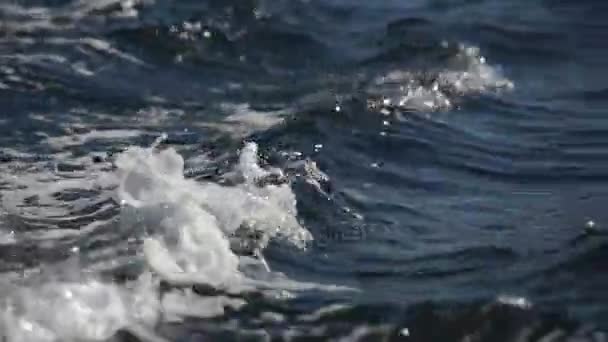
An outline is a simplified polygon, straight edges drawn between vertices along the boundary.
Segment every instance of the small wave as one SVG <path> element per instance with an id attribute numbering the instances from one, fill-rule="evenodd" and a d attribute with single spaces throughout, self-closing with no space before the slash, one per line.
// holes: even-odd
<path id="1" fill-rule="evenodd" d="M 179 319 L 190 316 L 207 317 L 222 315 L 225 307 L 238 308 L 246 303 L 234 295 L 244 291 L 262 291 L 269 294 L 305 290 L 342 290 L 346 288 L 291 281 L 281 274 L 271 272 L 262 254 L 269 239 L 279 239 L 303 250 L 313 238 L 310 232 L 298 223 L 295 196 L 286 182 L 277 183 L 271 180 L 282 175 L 282 170 L 275 168 L 262 168 L 258 163 L 256 143 L 246 143 L 242 149 L 235 169 L 230 176 L 236 183 L 232 187 L 184 178 L 184 159 L 172 148 L 159 151 L 156 145 L 150 148 L 131 147 L 116 157 L 114 172 L 103 171 L 87 181 L 78 179 L 41 183 L 34 191 L 35 179 L 30 179 L 30 184 L 22 183 L 24 187 L 3 191 L 3 201 L 12 196 L 15 211 L 28 196 L 14 194 L 38 192 L 41 199 L 44 193 L 57 194 L 72 189 L 96 188 L 102 193 L 92 197 L 98 199 L 114 192 L 115 201 L 120 203 L 120 230 L 144 231 L 140 254 L 145 270 L 132 281 L 122 284 L 104 281 L 94 272 L 95 266 L 71 262 L 96 251 L 72 249 L 72 256 L 59 274 L 48 275 L 49 266 L 42 267 L 47 276 L 26 277 L 24 286 L 9 285 L 3 295 L 0 323 L 4 330 L 0 335 L 12 342 L 39 341 L 105 340 L 113 336 L 118 330 L 125 329 L 138 336 L 157 338 L 151 329 L 155 322 Z M 191 286 L 206 288 L 219 295 L 201 296 Z M 62 199 L 51 195 L 45 198 L 47 206 L 58 205 Z M 82 229 L 79 234 L 92 234 L 100 226 L 92 224 L 90 228 Z M 163 294 L 159 287 L 162 281 L 174 288 Z M 57 216 L 69 214 L 59 209 Z M 231 293 L 230 299 L 220 293 Z M 38 215 L 48 215 L 48 209 Z M 86 196 L 77 201 L 87 201 Z"/>
<path id="2" fill-rule="evenodd" d="M 460 97 L 474 94 L 494 92 L 502 90 L 510 90 L 514 88 L 513 82 L 503 76 L 499 68 L 487 64 L 486 58 L 481 55 L 478 48 L 461 44 L 451 62 L 454 66 L 438 71 L 420 71 L 394 70 L 375 79 L 368 91 L 371 95 L 368 101 L 369 107 L 388 113 L 388 111 L 393 109 L 405 111 L 438 111 L 452 109 L 456 100 Z M 448 44 L 444 42 L 441 48 L 449 48 Z"/>

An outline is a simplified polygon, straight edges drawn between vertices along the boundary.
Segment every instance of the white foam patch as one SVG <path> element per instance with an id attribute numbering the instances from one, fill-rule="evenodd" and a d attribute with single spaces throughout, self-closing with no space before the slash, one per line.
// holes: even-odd
<path id="1" fill-rule="evenodd" d="M 78 146 L 93 140 L 100 140 L 98 141 L 108 140 L 125 139 L 138 137 L 144 134 L 145 132 L 139 130 L 117 129 L 110 130 L 91 130 L 90 132 L 79 134 L 75 134 L 68 136 L 48 137 L 45 142 L 47 144 L 57 149 L 73 146 Z"/>
<path id="2" fill-rule="evenodd" d="M 533 306 L 532 304 L 527 298 L 523 297 L 511 296 L 506 295 L 502 295 L 497 298 L 497 302 L 504 305 L 508 305 L 516 307 L 523 309 L 528 309 L 532 307 Z"/>
<path id="3" fill-rule="evenodd" d="M 156 341 L 160 340 L 153 332 L 151 327 L 158 321 L 163 310 L 158 297 L 157 285 L 149 273 L 143 273 L 138 280 L 125 286 L 102 282 L 92 279 L 85 279 L 69 281 L 42 281 L 37 285 L 14 287 L 8 296 L 3 298 L 0 313 L 0 336 L 10 342 L 75 341 L 104 341 L 112 337 L 119 329 L 126 329 L 143 338 L 148 337 Z"/>
<path id="4" fill-rule="evenodd" d="M 395 70 L 375 79 L 370 89 L 370 93 L 378 93 L 381 99 L 371 99 L 369 103 L 370 107 L 384 111 L 388 108 L 394 108 L 411 111 L 436 111 L 452 109 L 455 98 L 465 95 L 510 90 L 514 88 L 513 82 L 504 76 L 499 67 L 489 65 L 481 54 L 478 48 L 459 44 L 459 51 L 452 61 L 455 66 L 436 72 L 430 72 L 426 74 L 404 70 Z M 433 79 L 428 81 L 429 75 Z"/>
<path id="5" fill-rule="evenodd" d="M 191 290 L 189 285 L 197 285 L 234 294 L 243 291 L 257 291 L 278 298 L 292 298 L 297 291 L 310 290 L 343 291 L 347 288 L 294 281 L 279 273 L 271 272 L 263 257 L 263 250 L 270 239 L 279 239 L 299 248 L 305 248 L 312 238 L 311 233 L 298 223 L 295 195 L 287 184 L 274 185 L 264 181 L 265 177 L 282 176 L 282 170 L 259 166 L 257 144 L 247 143 L 242 149 L 233 175 L 238 184 L 231 187 L 184 178 L 184 159 L 173 149 L 157 150 L 156 146 L 149 148 L 131 147 L 116 158 L 114 171 L 109 170 L 107 163 L 92 163 L 86 159 L 78 160 L 87 170 L 73 172 L 72 179 L 56 171 L 49 171 L 37 163 L 25 167 L 24 177 L 11 177 L 10 173 L 20 172 L 20 167 L 11 170 L 1 178 L 7 183 L 1 193 L 2 209 L 0 224 L 5 228 L 1 218 L 9 214 L 31 219 L 44 218 L 52 229 L 43 229 L 17 235 L 8 232 L 1 237 L 4 244 L 17 244 L 28 240 L 52 248 L 53 242 L 76 236 L 85 236 L 96 231 L 99 226 L 110 227 L 112 219 L 94 221 L 76 230 L 62 230 L 51 226 L 59 221 L 82 218 L 71 213 L 76 209 L 93 205 L 112 196 L 122 205 L 119 229 L 143 229 L 144 234 L 140 252 L 131 257 L 142 263 L 144 271 L 136 281 L 119 284 L 100 281 L 95 276 L 96 272 L 107 271 L 128 261 L 112 255 L 112 250 L 78 250 L 73 253 L 75 259 L 53 267 L 42 265 L 23 271 L 21 275 L 10 276 L 6 272 L 0 296 L 0 338 L 9 342 L 42 341 L 101 341 L 112 337 L 118 330 L 127 329 L 144 340 L 161 341 L 152 328 L 157 322 L 181 320 L 186 317 L 211 317 L 223 314 L 226 307 L 237 309 L 247 303 L 243 300 L 218 295 L 200 296 Z M 237 255 L 231 245 L 232 239 L 247 239 L 248 233 L 257 236 L 250 255 Z M 89 199 L 79 197 L 65 201 L 53 195 L 73 190 L 95 190 Z M 80 257 L 97 258 L 100 252 L 104 255 L 101 261 L 78 262 Z M 175 287 L 160 294 L 160 279 Z M 33 194 L 40 205 L 24 205 Z M 34 157 L 7 150 L 8 154 L 23 158 Z"/>
<path id="6" fill-rule="evenodd" d="M 97 282 L 82 283 L 48 284 L 34 289 L 30 288 L 22 289 L 9 298 L 3 317 L 5 334 L 10 341 L 67 341 L 81 339 L 98 341 L 110 338 L 121 327 L 127 319 L 127 311 L 117 287 Z"/>
<path id="7" fill-rule="evenodd" d="M 223 103 L 220 108 L 229 114 L 219 122 L 211 122 L 199 123 L 198 125 L 204 127 L 212 128 L 230 135 L 234 138 L 243 138 L 255 132 L 264 131 L 269 129 L 277 125 L 284 123 L 286 117 L 290 114 L 290 110 L 264 111 L 257 111 L 251 108 L 248 103 L 238 104 Z"/>
<path id="8" fill-rule="evenodd" d="M 149 265 L 159 275 L 174 284 L 205 284 L 215 287 L 229 288 L 233 285 L 240 285 L 239 259 L 231 250 L 228 237 L 240 228 L 262 233 L 259 249 L 263 248 L 267 240 L 277 236 L 299 247 L 304 247 L 313 237 L 296 219 L 295 196 L 287 184 L 259 187 L 256 182 L 272 173 L 259 167 L 257 163 L 257 145 L 250 143 L 243 148 L 237 170 L 243 177 L 245 183 L 231 188 L 211 183 L 200 183 L 184 178 L 184 160 L 173 148 L 158 152 L 152 149 L 132 148 L 120 155 L 116 161 L 119 181 L 118 199 L 123 205 L 132 207 L 148 221 L 158 221 L 158 231 L 144 241 L 144 254 Z"/>

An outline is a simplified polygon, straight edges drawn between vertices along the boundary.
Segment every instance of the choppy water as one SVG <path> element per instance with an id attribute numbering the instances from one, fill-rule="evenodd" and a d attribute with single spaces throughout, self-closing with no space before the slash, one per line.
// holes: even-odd
<path id="1" fill-rule="evenodd" d="M 598 0 L 475 0 L 360 1 L 356 0 L 3 0 L 0 11 L 0 341 L 284 341 L 607 341 L 608 322 L 608 215 L 608 121 L 605 110 L 608 100 L 608 5 Z"/>

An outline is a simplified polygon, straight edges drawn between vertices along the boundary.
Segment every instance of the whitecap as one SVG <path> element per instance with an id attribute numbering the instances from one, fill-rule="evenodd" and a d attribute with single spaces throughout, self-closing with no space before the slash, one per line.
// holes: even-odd
<path id="1" fill-rule="evenodd" d="M 131 256 L 141 263 L 143 271 L 136 280 L 119 283 L 103 281 L 97 277 L 98 272 L 111 270 L 118 264 L 104 265 L 108 257 L 119 263 L 133 263 L 113 255 L 111 250 L 74 249 L 72 259 L 58 265 L 38 265 L 16 277 L 5 278 L 5 285 L 0 293 L 0 337 L 10 342 L 101 340 L 109 339 L 120 330 L 128 330 L 145 340 L 162 340 L 152 329 L 157 322 L 180 320 L 185 317 L 211 317 L 224 314 L 225 308 L 239 309 L 247 301 L 233 296 L 244 291 L 255 291 L 278 298 L 291 298 L 299 291 L 311 290 L 338 291 L 350 290 L 344 287 L 295 281 L 280 273 L 271 271 L 263 256 L 264 249 L 269 240 L 278 239 L 303 250 L 313 238 L 311 233 L 298 222 L 295 196 L 288 183 L 274 184 L 263 180 L 268 177 L 282 176 L 282 169 L 262 167 L 259 162 L 257 144 L 250 142 L 243 146 L 233 173 L 236 184 L 229 187 L 209 182 L 200 182 L 184 177 L 184 159 L 172 148 L 159 150 L 159 143 L 149 148 L 131 147 L 117 156 L 112 170 L 94 163 L 85 163 L 87 172 L 76 172 L 73 178 L 62 178 L 57 173 L 36 167 L 23 177 L 4 179 L 15 184 L 2 190 L 3 218 L 8 213 L 22 217 L 43 218 L 50 212 L 55 216 L 48 224 L 79 217 L 71 216 L 75 208 L 92 205 L 111 196 L 121 205 L 119 217 L 93 222 L 71 232 L 55 228 L 54 233 L 22 233 L 16 237 L 17 242 L 35 241 L 52 249 L 53 243 L 74 237 L 85 237 L 112 226 L 112 221 L 117 218 L 120 223 L 113 228 L 137 235 L 144 242 L 139 245 L 140 251 Z M 94 195 L 65 202 L 53 195 L 72 189 L 95 189 Z M 21 207 L 34 192 L 45 206 L 37 211 Z M 234 251 L 234 243 L 253 237 L 249 253 Z M 193 290 L 192 286 L 213 289 L 208 295 L 202 296 Z M 170 285 L 169 289 L 160 290 L 160 281 Z M 15 238 L 11 235 L 5 242 L 12 245 Z M 104 260 L 95 260 L 100 252 Z"/>
<path id="2" fill-rule="evenodd" d="M 456 100 L 463 96 L 484 93 L 498 93 L 503 90 L 510 90 L 514 89 L 514 83 L 503 75 L 500 67 L 488 64 L 485 57 L 480 54 L 479 48 L 460 44 L 456 53 L 445 68 L 431 71 L 392 70 L 374 79 L 368 91 L 372 95 L 368 101 L 369 108 L 384 112 L 388 109 L 428 112 L 452 109 Z M 446 44 L 441 48 L 449 48 Z"/>

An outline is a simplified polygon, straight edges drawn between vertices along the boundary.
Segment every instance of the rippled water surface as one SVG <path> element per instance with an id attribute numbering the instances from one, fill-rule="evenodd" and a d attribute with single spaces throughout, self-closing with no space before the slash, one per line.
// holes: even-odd
<path id="1" fill-rule="evenodd" d="M 598 0 L 414 0 L 410 1 L 310 0 L 3 0 L 0 4 L 0 341 L 68 341 L 607 341 L 608 317 L 608 214 L 608 83 L 608 5 Z"/>

